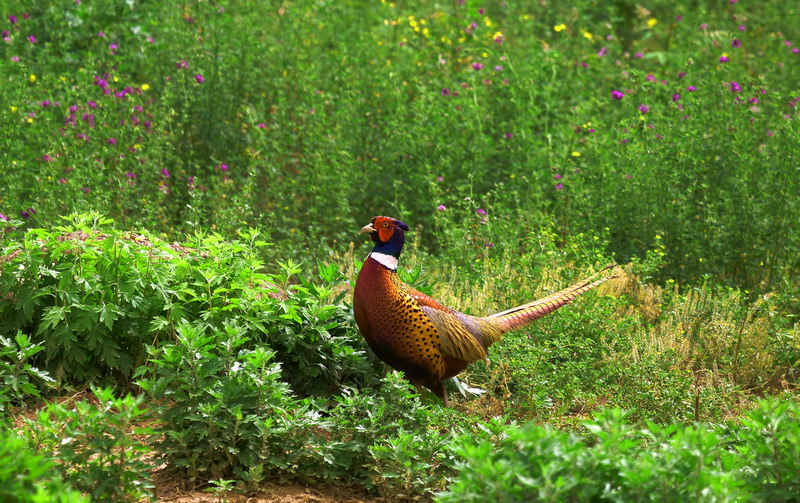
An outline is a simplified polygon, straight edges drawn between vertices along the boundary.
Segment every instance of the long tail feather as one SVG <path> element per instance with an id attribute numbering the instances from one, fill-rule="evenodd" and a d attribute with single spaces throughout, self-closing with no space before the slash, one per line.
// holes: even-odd
<path id="1" fill-rule="evenodd" d="M 504 332 L 520 328 L 560 308 L 569 303 L 577 297 L 616 276 L 609 276 L 594 280 L 599 274 L 616 266 L 615 264 L 610 264 L 593 275 L 554 294 L 514 308 L 488 316 L 489 319 L 495 319 L 499 324 Z"/>

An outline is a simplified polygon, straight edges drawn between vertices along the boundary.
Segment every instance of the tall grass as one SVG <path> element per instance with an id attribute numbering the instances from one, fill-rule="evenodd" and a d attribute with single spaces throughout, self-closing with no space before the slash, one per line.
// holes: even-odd
<path id="1" fill-rule="evenodd" d="M 3 22 L 6 42 L 0 45 L 3 97 L 0 117 L 6 125 L 0 161 L 3 177 L 0 213 L 42 225 L 67 212 L 92 206 L 127 226 L 141 225 L 170 235 L 210 225 L 227 235 L 243 224 L 268 226 L 279 244 L 276 253 L 285 256 L 304 248 L 319 257 L 346 246 L 361 221 L 385 212 L 428 227 L 425 244 L 447 254 L 447 230 L 467 223 L 451 211 L 468 197 L 492 219 L 508 221 L 490 241 L 496 250 L 514 249 L 524 236 L 556 219 L 560 244 L 582 233 L 608 232 L 609 248 L 621 261 L 644 256 L 659 235 L 666 250 L 665 266 L 657 278 L 696 282 L 706 275 L 746 287 L 777 288 L 798 271 L 797 161 L 798 43 L 790 6 L 697 2 L 681 7 L 671 3 L 588 5 L 354 2 L 288 2 L 235 4 L 132 2 L 117 5 L 65 1 L 29 9 L 21 3 L 9 3 Z"/>

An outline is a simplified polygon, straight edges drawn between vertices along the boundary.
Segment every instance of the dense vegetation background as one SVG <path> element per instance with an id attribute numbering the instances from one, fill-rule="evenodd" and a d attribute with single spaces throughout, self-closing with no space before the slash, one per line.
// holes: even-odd
<path id="1" fill-rule="evenodd" d="M 800 40 L 797 4 L 741 1 L 641 2 L 305 2 L 109 2 L 65 1 L 2 4 L 0 55 L 0 407 L 3 419 L 0 494 L 30 502 L 56 493 L 64 501 L 152 498 L 154 467 L 164 462 L 190 486 L 253 491 L 266 478 L 353 484 L 390 499 L 482 500 L 493 493 L 502 500 L 790 500 L 800 495 L 797 383 L 800 360 L 800 125 Z M 403 278 L 464 312 L 486 313 L 532 299 L 612 261 L 622 264 L 618 279 L 492 349 L 491 362 L 473 365 L 452 387 L 456 410 L 443 410 L 432 397 L 415 398 L 404 381 L 375 361 L 352 323 L 349 286 L 369 245 L 356 238 L 356 231 L 378 213 L 401 218 L 413 227 Z"/>

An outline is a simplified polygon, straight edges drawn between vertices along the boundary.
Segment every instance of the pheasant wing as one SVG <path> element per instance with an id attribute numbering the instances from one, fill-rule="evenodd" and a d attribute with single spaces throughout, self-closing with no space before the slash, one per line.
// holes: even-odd
<path id="1" fill-rule="evenodd" d="M 463 361 L 472 362 L 486 358 L 487 352 L 481 341 L 481 336 L 477 326 L 467 315 L 453 311 L 448 312 L 434 307 L 422 304 L 420 307 L 434 325 L 439 335 L 440 350 L 442 354 Z"/>

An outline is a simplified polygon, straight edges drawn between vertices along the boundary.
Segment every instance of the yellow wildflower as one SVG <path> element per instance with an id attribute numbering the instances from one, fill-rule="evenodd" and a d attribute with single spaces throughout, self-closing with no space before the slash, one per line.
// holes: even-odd
<path id="1" fill-rule="evenodd" d="M 29 77 L 29 82 L 31 83 L 35 83 L 37 79 L 36 75 L 35 74 L 31 74 Z"/>
<path id="2" fill-rule="evenodd" d="M 150 89 L 150 85 L 146 83 L 144 84 L 142 84 L 141 89 L 144 91 L 146 91 Z"/>
<path id="3" fill-rule="evenodd" d="M 658 22 L 656 18 L 649 18 L 646 22 L 647 26 L 651 28 L 654 27 L 657 23 Z"/>
<path id="4" fill-rule="evenodd" d="M 583 36 L 588 39 L 592 41 L 593 37 L 592 33 L 586 30 L 583 30 L 582 33 Z"/>
<path id="5" fill-rule="evenodd" d="M 572 157 L 580 157 L 581 155 L 581 153 L 577 151 L 573 151 L 571 154 Z"/>
<path id="6" fill-rule="evenodd" d="M 14 106 L 10 106 L 9 108 L 11 112 L 16 112 L 18 109 L 18 107 Z"/>
<path id="7" fill-rule="evenodd" d="M 553 27 L 553 28 L 556 32 L 560 32 L 566 30 L 567 28 L 565 24 L 558 24 Z"/>

